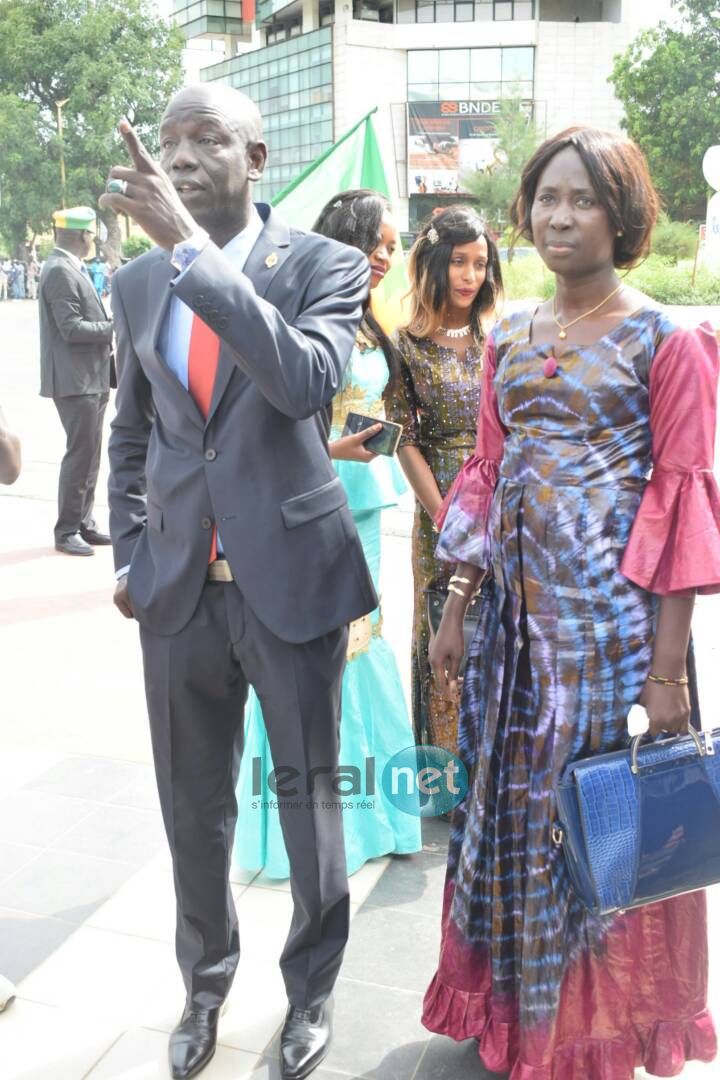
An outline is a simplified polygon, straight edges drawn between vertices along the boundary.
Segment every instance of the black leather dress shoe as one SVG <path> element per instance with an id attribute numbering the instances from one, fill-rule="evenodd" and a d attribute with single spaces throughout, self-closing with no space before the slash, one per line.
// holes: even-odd
<path id="1" fill-rule="evenodd" d="M 281 1075 L 286 1080 L 304 1080 L 328 1054 L 332 1031 L 332 1000 L 328 999 L 317 1007 L 305 1010 L 289 1006 L 282 1032 L 280 1045 Z"/>
<path id="2" fill-rule="evenodd" d="M 170 1036 L 169 1047 L 169 1062 L 172 1077 L 176 1080 L 186 1080 L 200 1072 L 208 1063 L 214 1055 L 216 1047 L 218 1019 L 220 1012 L 219 1008 L 204 1010 L 193 1010 L 191 1006 L 186 1006 L 180 1021 Z"/>
<path id="3" fill-rule="evenodd" d="M 95 546 L 103 546 L 110 545 L 112 541 L 110 536 L 95 529 L 86 529 L 81 526 L 80 533 L 83 540 L 88 544 Z"/>
<path id="4" fill-rule="evenodd" d="M 68 555 L 85 556 L 90 556 L 94 555 L 94 549 L 81 537 L 80 533 L 76 533 L 55 542 L 55 549 Z"/>

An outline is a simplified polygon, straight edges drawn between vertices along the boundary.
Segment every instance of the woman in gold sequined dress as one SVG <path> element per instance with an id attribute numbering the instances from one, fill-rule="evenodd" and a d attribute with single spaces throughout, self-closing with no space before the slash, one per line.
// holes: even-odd
<path id="1" fill-rule="evenodd" d="M 428 654 L 430 636 L 425 591 L 430 587 L 446 588 L 453 568 L 435 558 L 436 537 L 431 520 L 475 443 L 485 332 L 482 326 L 491 320 L 503 288 L 498 250 L 480 216 L 470 207 L 454 206 L 433 217 L 421 230 L 410 255 L 408 268 L 412 289 L 412 315 L 407 329 L 399 333 L 397 343 L 401 359 L 401 377 L 387 404 L 387 418 L 404 425 L 399 460 L 417 499 L 412 540 L 414 587 L 414 612 L 411 659 L 413 724 L 417 741 L 438 745 L 453 753 L 456 747 L 458 704 L 438 693 L 432 685 Z"/>

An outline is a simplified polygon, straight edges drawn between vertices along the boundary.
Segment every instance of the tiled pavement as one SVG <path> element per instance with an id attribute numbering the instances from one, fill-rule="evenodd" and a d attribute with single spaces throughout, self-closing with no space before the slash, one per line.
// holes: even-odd
<path id="1" fill-rule="evenodd" d="M 167 1035 L 182 1004 L 182 989 L 174 963 L 172 886 L 150 766 L 94 757 L 65 756 L 28 778 L 26 759 L 11 753 L 3 765 L 5 795 L 0 805 L 0 954 L 3 973 L 18 984 L 18 997 L 0 1017 L 0 1076 L 5 1080 L 96 1080 L 125 1077 L 140 1080 L 166 1076 Z M 424 822 L 424 850 L 418 855 L 373 861 L 351 879 L 353 918 L 351 939 L 336 992 L 336 1037 L 318 1077 L 372 1077 L 381 1080 L 482 1077 L 474 1044 L 459 1047 L 430 1035 L 419 1023 L 420 1004 L 437 955 L 447 825 L 440 821 Z M 259 1080 L 279 1077 L 275 1034 L 282 1019 L 284 996 L 277 961 L 292 910 L 287 883 L 247 874 L 233 885 L 241 926 L 244 953 L 228 1009 L 221 1022 L 219 1054 L 203 1075 L 209 1080 L 253 1074 Z M 24 784 L 13 787 L 11 757 Z"/>
<path id="2" fill-rule="evenodd" d="M 18 984 L 18 997 L 0 1017 L 0 1077 L 5 1080 L 157 1080 L 166 1077 L 167 1038 L 181 1008 L 183 994 L 173 955 L 173 893 L 150 765 L 65 755 L 30 778 L 26 759 L 11 753 L 3 762 L 4 799 L 0 805 L 0 954 L 3 972 Z M 315 1074 L 319 1080 L 359 1077 L 377 1080 L 491 1080 L 480 1065 L 474 1041 L 458 1045 L 428 1033 L 419 1023 L 422 995 L 433 972 L 439 941 L 439 911 L 444 876 L 447 824 L 432 819 L 423 823 L 423 852 L 416 855 L 373 860 L 351 879 L 352 923 L 350 940 L 336 992 L 335 1036 L 329 1057 Z M 288 884 L 249 874 L 239 876 L 233 886 L 241 924 L 242 959 L 227 1011 L 221 1020 L 218 1053 L 203 1075 L 208 1080 L 278 1080 L 277 1031 L 283 1015 L 284 993 L 277 962 L 291 914 Z M 714 1067 L 694 1065 L 682 1074 L 689 1080 L 710 1080 Z M 13 755 L 22 786 L 12 788 Z M 713 922 L 716 946 L 719 920 Z"/>

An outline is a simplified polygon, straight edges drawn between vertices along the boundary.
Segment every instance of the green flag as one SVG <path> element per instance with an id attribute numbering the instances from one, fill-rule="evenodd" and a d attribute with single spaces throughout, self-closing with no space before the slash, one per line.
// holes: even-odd
<path id="1" fill-rule="evenodd" d="M 309 230 L 323 207 L 334 194 L 353 188 L 371 188 L 389 197 L 389 188 L 372 119 L 377 106 L 355 124 L 345 135 L 325 151 L 294 180 L 273 198 L 272 203 L 287 222 L 297 228 Z"/>

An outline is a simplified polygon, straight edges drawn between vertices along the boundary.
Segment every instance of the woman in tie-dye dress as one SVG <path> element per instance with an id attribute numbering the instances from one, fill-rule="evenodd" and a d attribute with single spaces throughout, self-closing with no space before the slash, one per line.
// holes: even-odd
<path id="1" fill-rule="evenodd" d="M 622 283 L 615 269 L 635 264 L 645 252 L 658 207 L 643 157 L 630 140 L 588 129 L 572 129 L 544 143 L 527 165 L 513 210 L 515 222 L 558 278 L 555 300 L 501 321 L 487 347 L 477 444 L 439 512 L 439 555 L 458 563 L 468 593 L 489 566 L 495 577 L 495 600 L 469 651 L 461 712 L 460 748 L 471 775 L 470 790 L 453 819 L 439 967 L 425 997 L 424 1025 L 459 1040 L 475 1037 L 484 1066 L 516 1080 L 630 1080 L 640 1064 L 652 1075 L 677 1076 L 686 1059 L 713 1060 L 717 1041 L 708 1009 L 705 893 L 697 892 L 607 918 L 590 917 L 573 894 L 560 850 L 552 841 L 554 787 L 569 761 L 627 745 L 627 711 L 638 701 L 646 707 L 652 732 L 684 730 L 691 709 L 683 680 L 694 594 L 720 591 L 720 498 L 712 473 L 718 367 L 717 344 L 709 327 L 682 331 L 648 299 Z M 462 650 L 462 597 L 452 595 L 430 656 L 442 686 L 453 682 Z"/>

